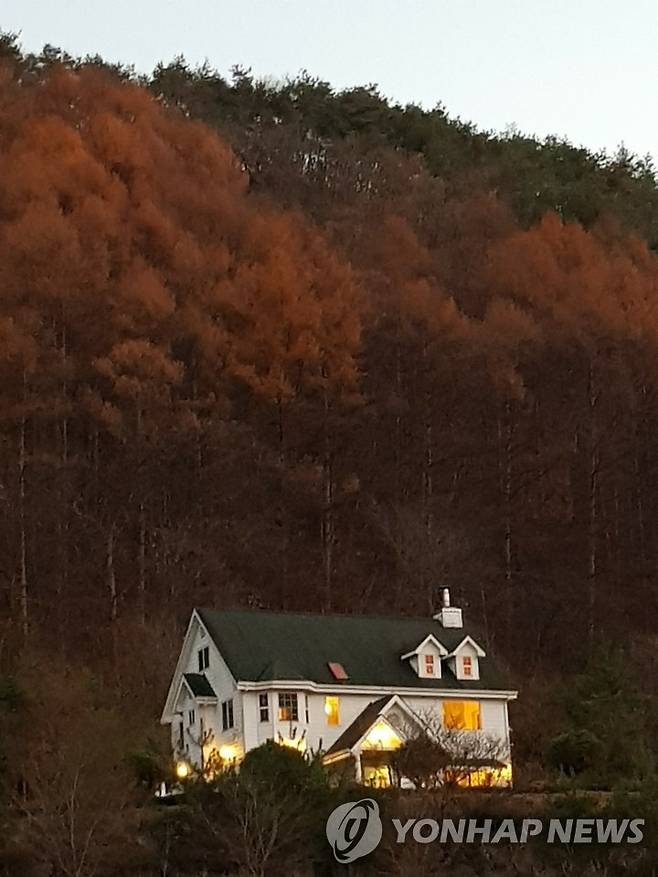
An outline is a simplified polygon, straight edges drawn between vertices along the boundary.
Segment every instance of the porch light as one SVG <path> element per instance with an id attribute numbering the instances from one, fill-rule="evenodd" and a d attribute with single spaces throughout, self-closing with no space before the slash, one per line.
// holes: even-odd
<path id="1" fill-rule="evenodd" d="M 368 734 L 364 742 L 364 748 L 373 749 L 398 749 L 401 745 L 401 741 L 399 737 L 386 722 L 378 721 L 372 728 Z"/>
<path id="2" fill-rule="evenodd" d="M 184 780 L 189 776 L 190 772 L 190 768 L 189 764 L 185 761 L 179 761 L 176 765 L 175 771 L 177 776 L 180 780 Z"/>
<path id="3" fill-rule="evenodd" d="M 219 754 L 220 758 L 224 761 L 229 761 L 234 760 L 237 756 L 237 748 L 232 745 L 222 745 L 219 749 Z"/>

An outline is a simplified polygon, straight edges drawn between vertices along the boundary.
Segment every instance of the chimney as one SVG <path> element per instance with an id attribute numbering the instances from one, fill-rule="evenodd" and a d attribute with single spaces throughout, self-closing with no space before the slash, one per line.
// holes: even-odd
<path id="1" fill-rule="evenodd" d="M 463 628 L 462 609 L 450 605 L 450 593 L 448 588 L 442 588 L 442 607 L 440 611 L 432 617 L 436 620 L 445 628 Z"/>

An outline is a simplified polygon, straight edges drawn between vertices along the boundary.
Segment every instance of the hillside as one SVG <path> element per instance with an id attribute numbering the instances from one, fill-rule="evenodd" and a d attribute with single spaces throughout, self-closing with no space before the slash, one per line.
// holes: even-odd
<path id="1" fill-rule="evenodd" d="M 134 85 L 125 71 L 109 71 L 96 59 L 82 64 L 49 49 L 40 59 L 20 56 L 12 37 L 5 37 L 0 182 L 3 355 L 2 602 L 8 640 L 15 649 L 31 627 L 64 651 L 94 643 L 127 618 L 182 619 L 192 603 L 236 603 L 352 611 L 428 612 L 446 583 L 511 661 L 556 668 L 607 635 L 638 642 L 656 628 L 655 450 L 658 264 L 652 250 L 657 197 L 655 179 L 641 162 L 600 159 L 566 145 L 484 135 L 437 112 L 388 106 L 373 89 L 338 93 L 309 78 L 269 88 L 239 70 L 230 84 L 208 69 L 189 71 L 180 60 Z M 80 612 L 86 623 L 68 624 Z"/>
<path id="2" fill-rule="evenodd" d="M 47 47 L 39 56 L 24 54 L 12 34 L 0 39 L 0 824 L 14 825 L 0 843 L 0 874 L 23 874 L 18 862 L 78 855 L 63 815 L 70 806 L 105 832 L 95 855 L 125 849 L 139 863 L 143 839 L 98 808 L 125 815 L 128 762 L 147 790 L 162 775 L 157 720 L 185 624 L 194 605 L 413 615 L 431 614 L 445 585 L 522 690 L 513 717 L 515 771 L 520 788 L 556 784 L 546 753 L 564 730 L 591 744 L 585 782 L 603 790 L 655 779 L 658 525 L 658 189 L 651 162 L 628 154 L 595 155 L 564 142 L 482 132 L 439 109 L 391 105 L 372 86 L 339 92 L 307 74 L 280 84 L 262 83 L 237 68 L 231 80 L 178 59 L 147 76 Z M 167 870 L 168 832 L 144 868 Z M 653 786 L 642 800 L 656 808 Z"/>

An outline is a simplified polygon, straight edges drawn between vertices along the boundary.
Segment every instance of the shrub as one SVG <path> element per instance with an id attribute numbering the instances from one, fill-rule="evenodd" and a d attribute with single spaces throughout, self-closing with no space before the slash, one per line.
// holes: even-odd
<path id="1" fill-rule="evenodd" d="M 297 794 L 325 789 L 327 785 L 326 775 L 318 759 L 306 757 L 296 749 L 280 745 L 272 740 L 247 752 L 240 766 L 240 776 L 243 782 L 265 791 L 274 790 L 279 796 L 283 793 Z"/>
<path id="2" fill-rule="evenodd" d="M 603 753 L 603 744 L 596 735 L 585 729 L 567 731 L 557 736 L 549 744 L 547 754 L 547 761 L 551 767 L 568 776 L 576 776 L 594 768 L 599 764 Z"/>

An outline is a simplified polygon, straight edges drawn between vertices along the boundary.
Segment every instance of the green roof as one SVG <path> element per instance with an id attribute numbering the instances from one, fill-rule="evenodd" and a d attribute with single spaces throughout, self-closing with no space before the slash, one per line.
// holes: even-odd
<path id="1" fill-rule="evenodd" d="M 187 682 L 192 692 L 192 694 L 198 697 L 205 697 L 214 698 L 216 695 L 209 681 L 205 675 L 196 673 L 187 673 L 183 675 L 186 682 Z"/>
<path id="2" fill-rule="evenodd" d="M 486 650 L 486 646 L 479 635 L 466 628 L 444 628 L 433 618 L 293 613 L 235 609 L 224 610 L 196 609 L 236 680 L 244 682 L 305 680 L 321 684 L 367 686 L 377 686 L 391 690 L 398 688 L 504 690 L 509 688 L 489 656 L 479 659 L 480 679 L 476 681 L 459 681 L 445 664 L 442 679 L 419 678 L 407 660 L 402 661 L 401 656 L 413 650 L 431 633 L 451 652 L 468 634 Z M 329 669 L 329 662 L 341 663 L 349 678 L 344 682 L 338 682 Z"/>

